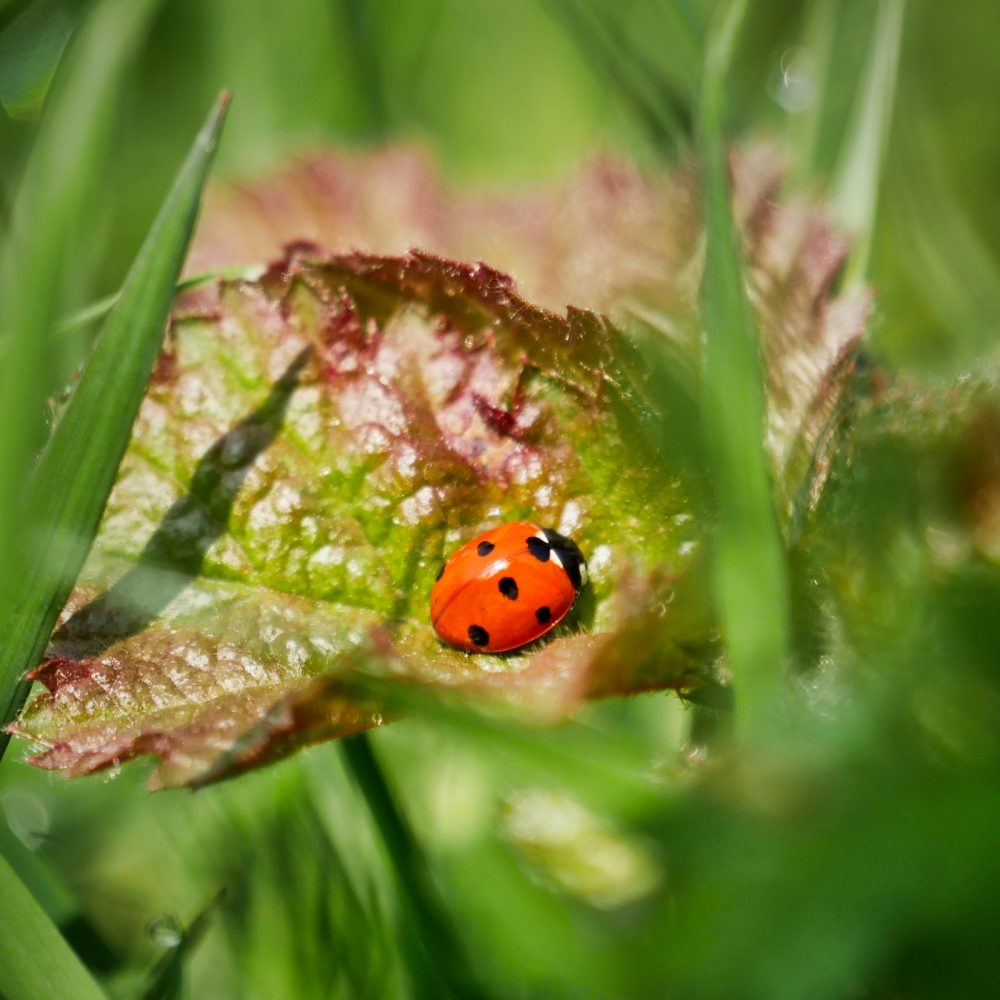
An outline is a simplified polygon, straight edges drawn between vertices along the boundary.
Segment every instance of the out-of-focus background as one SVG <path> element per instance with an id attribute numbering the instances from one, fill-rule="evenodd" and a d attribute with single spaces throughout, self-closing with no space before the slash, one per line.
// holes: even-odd
<path id="1" fill-rule="evenodd" d="M 411 0 L 404 3 L 303 0 L 281 11 L 262 0 L 208 3 L 162 2 L 135 50 L 111 127 L 111 156 L 101 180 L 80 260 L 97 273 L 80 275 L 81 295 L 116 290 L 204 110 L 223 86 L 233 89 L 234 102 L 215 172 L 216 179 L 252 179 L 279 168 L 292 154 L 324 145 L 357 148 L 388 141 L 420 142 L 435 154 L 448 180 L 503 189 L 561 178 L 597 150 L 619 149 L 649 164 L 657 162 L 655 144 L 622 95 L 628 71 L 613 69 L 584 43 L 560 10 L 575 5 L 519 0 L 498 4 Z M 966 344 L 988 320 L 986 290 L 1000 245 L 997 130 L 992 127 L 998 73 L 994 45 L 1000 14 L 987 0 L 970 0 L 947 12 L 924 0 L 908 0 L 878 224 L 874 280 L 892 324 L 875 331 L 880 345 L 902 360 L 936 366 L 956 339 Z M 822 188 L 832 182 L 873 33 L 877 4 L 778 0 L 750 5 L 731 87 L 732 122 L 737 134 L 780 137 L 806 180 Z M 694 102 L 705 31 L 715 4 L 702 0 L 631 0 L 613 6 L 616 42 L 643 54 L 682 101 Z M 31 119 L 0 121 L 0 170 L 6 188 L 17 175 L 35 130 Z M 41 5 L 52 22 L 70 25 L 92 5 L 61 0 L 42 5 L 6 0 L 0 14 L 6 24 Z M 977 282 L 980 290 L 963 290 L 962 281 Z"/>
<path id="2" fill-rule="evenodd" d="M 591 705 L 558 731 L 523 733 L 452 717 L 399 721 L 373 737 L 483 981 L 495 996 L 915 997 L 976 996 L 999 973 L 992 931 L 997 915 L 998 747 L 992 723 L 999 694 L 991 673 L 1000 585 L 986 560 L 953 586 L 910 593 L 884 583 L 898 617 L 883 639 L 874 609 L 867 649 L 880 655 L 868 702 L 832 709 L 822 733 L 799 733 L 752 774 L 699 786 L 699 715 L 668 693 Z M 713 2 L 622 0 L 607 6 L 521 0 L 492 3 L 451 0 L 169 0 L 135 33 L 127 71 L 107 123 L 109 156 L 74 242 L 79 251 L 60 305 L 66 316 L 117 289 L 196 129 L 220 88 L 234 91 L 213 184 L 269 177 L 297 155 L 328 145 L 355 151 L 397 141 L 425 148 L 450 185 L 506 191 L 557 183 L 598 152 L 617 151 L 650 170 L 690 161 L 690 127 Z M 145 762 L 70 783 L 30 768 L 17 744 L 0 765 L 0 850 L 115 996 L 139 996 L 158 960 L 179 955 L 166 996 L 249 998 L 418 995 L 437 982 L 379 841 L 335 745 L 319 746 L 263 771 L 198 792 L 145 792 Z M 905 0 L 898 66 L 887 67 L 892 126 L 872 139 L 884 143 L 869 278 L 878 296 L 866 350 L 887 373 L 932 381 L 962 377 L 993 360 L 1000 303 L 1000 6 L 990 0 Z M 845 139 L 885 3 L 777 0 L 750 3 L 728 89 L 734 139 L 767 138 L 784 150 L 792 190 L 825 196 L 843 175 Z M 43 117 L 45 73 L 3 73 L 26 53 L 57 70 L 57 56 L 99 4 L 2 0 L 0 4 L 0 184 L 3 216 Z M 679 127 L 661 138 L 641 120 L 629 66 L 655 68 L 653 98 L 678 109 Z M 66 376 L 85 353 L 89 330 L 83 325 L 64 339 Z M 202 912 L 198 935 L 183 936 Z"/>

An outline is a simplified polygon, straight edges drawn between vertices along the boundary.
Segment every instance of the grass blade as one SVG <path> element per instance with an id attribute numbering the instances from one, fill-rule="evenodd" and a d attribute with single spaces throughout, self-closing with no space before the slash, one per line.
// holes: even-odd
<path id="1" fill-rule="evenodd" d="M 64 1000 L 105 1000 L 105 995 L 61 936 L 44 911 L 19 880 L 4 858 L 0 855 L 0 995 L 8 1000 L 36 1000 L 43 997 L 60 998 Z"/>
<path id="2" fill-rule="evenodd" d="M 16 119 L 31 118 L 40 111 L 57 66 L 76 26 L 78 18 L 77 13 L 63 0 L 37 0 L 9 24 L 0 35 L 0 102 L 9 116 Z"/>
<path id="3" fill-rule="evenodd" d="M 6 641 L 0 653 L 0 720 L 8 722 L 23 702 L 29 684 L 20 678 L 41 656 L 50 631 L 87 554 L 160 345 L 175 286 L 193 229 L 202 191 L 228 106 L 228 96 L 223 94 L 200 133 L 128 275 L 118 303 L 106 321 L 75 392 L 42 455 L 28 492 L 29 530 L 11 575 L 20 585 L 0 619 Z M 0 736 L 0 753 L 9 737 Z"/>
<path id="4" fill-rule="evenodd" d="M 101 174 L 113 106 L 129 59 L 156 5 L 155 0 L 105 0 L 87 20 L 62 68 L 12 207 L 11 224 L 0 242 L 0 343 L 5 349 L 0 368 L 0 470 L 0 566 L 12 567 L 12 543 L 17 529 L 17 513 L 31 461 L 43 438 L 44 399 L 50 388 L 53 364 L 48 337 L 59 311 L 69 269 L 75 265 L 74 235 L 80 232 L 92 203 L 92 191 Z M 3 590 L 21 584 L 8 568 L 0 585 L 0 604 L 9 606 Z"/>
<path id="5" fill-rule="evenodd" d="M 385 845 L 403 893 L 418 923 L 419 934 L 443 983 L 453 997 L 472 998 L 486 995 L 477 982 L 473 967 L 436 891 L 424 855 L 408 824 L 399 810 L 366 733 L 346 739 L 342 745 L 345 761 L 366 800 Z"/>
<path id="6" fill-rule="evenodd" d="M 56 335 L 66 335 L 79 331 L 104 318 L 118 302 L 121 294 L 120 290 L 90 304 L 59 321 L 55 329 Z M 178 295 L 182 293 L 211 283 L 219 279 L 232 280 L 254 280 L 260 276 L 264 269 L 260 264 L 217 269 L 211 272 L 195 275 L 178 281 L 175 291 Z"/>
<path id="7" fill-rule="evenodd" d="M 834 39 L 836 34 L 838 8 L 835 0 L 815 0 L 807 6 L 802 41 L 802 49 L 815 95 L 810 105 L 804 110 L 790 119 L 790 143 L 795 153 L 795 172 L 800 180 L 811 180 L 820 173 L 820 134 L 827 111 L 828 95 L 833 85 L 834 61 Z"/>
<path id="8" fill-rule="evenodd" d="M 901 121 L 890 158 L 894 183 L 886 198 L 889 211 L 901 233 L 908 252 L 901 257 L 927 309 L 934 314 L 949 337 L 949 362 L 958 371 L 993 352 L 996 335 L 995 319 L 1000 313 L 1000 270 L 969 211 L 949 174 L 947 159 L 929 127 L 928 116 L 910 109 L 905 122 Z"/>
<path id="9" fill-rule="evenodd" d="M 157 964 L 151 973 L 149 982 L 142 994 L 142 1000 L 175 1000 L 183 994 L 185 964 L 198 945 L 214 919 L 225 895 L 225 890 L 219 890 L 183 932 L 179 941 Z"/>
<path id="10" fill-rule="evenodd" d="M 861 84 L 845 139 L 833 187 L 832 198 L 837 220 L 855 239 L 844 280 L 845 288 L 864 281 L 868 269 L 877 211 L 878 194 L 891 118 L 905 11 L 904 0 L 881 0 L 865 78 Z"/>
<path id="11" fill-rule="evenodd" d="M 660 71 L 647 60 L 642 53 L 623 36 L 614 20 L 600 10 L 577 4 L 576 0 L 550 0 L 545 5 L 564 25 L 587 62 L 594 65 L 619 92 L 623 100 L 642 123 L 651 140 L 658 149 L 670 151 L 683 145 L 691 133 L 690 110 L 687 103 Z"/>
<path id="12" fill-rule="evenodd" d="M 758 722 L 773 706 L 774 689 L 788 645 L 788 584 L 763 444 L 764 405 L 758 335 L 744 288 L 739 235 L 733 222 L 724 135 L 725 81 L 737 32 L 746 8 L 746 0 L 734 0 L 721 8 L 709 37 L 700 111 L 700 148 L 707 247 L 702 296 L 705 337 L 703 378 L 705 437 L 717 519 L 713 550 L 715 598 L 735 679 L 738 713 Z"/>

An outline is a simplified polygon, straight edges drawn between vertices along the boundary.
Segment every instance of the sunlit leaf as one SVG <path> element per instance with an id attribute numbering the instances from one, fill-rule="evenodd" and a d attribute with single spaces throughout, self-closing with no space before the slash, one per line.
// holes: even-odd
<path id="1" fill-rule="evenodd" d="M 328 680 L 353 666 L 431 685 L 460 686 L 526 701 L 526 710 L 562 713 L 587 696 L 698 683 L 699 649 L 708 644 L 705 623 L 687 612 L 676 593 L 697 554 L 697 530 L 680 480 L 641 461 L 623 478 L 620 463 L 633 445 L 608 402 L 623 395 L 614 364 L 614 332 L 594 315 L 572 311 L 566 319 L 528 306 L 499 272 L 425 256 L 317 258 L 299 250 L 257 283 L 227 283 L 182 302 L 106 512 L 99 540 L 37 678 L 50 689 L 27 710 L 18 730 L 49 746 L 39 762 L 79 774 L 146 751 L 163 756 L 163 780 L 192 781 L 243 737 L 249 741 L 226 768 L 235 770 L 301 741 L 357 731 L 377 722 L 382 709 Z M 442 647 L 427 622 L 427 594 L 443 558 L 460 542 L 489 524 L 528 516 L 574 535 L 591 560 L 592 582 L 573 619 L 547 644 L 511 657 L 472 656 Z"/>
<path id="2" fill-rule="evenodd" d="M 193 274 L 269 258 L 282 243 L 301 236 L 335 252 L 361 247 L 383 253 L 401 253 L 416 245 L 459 260 L 484 260 L 511 273 L 526 300 L 559 311 L 569 303 L 609 314 L 615 322 L 670 351 L 674 373 L 694 390 L 700 347 L 698 292 L 704 255 L 696 179 L 688 169 L 649 174 L 624 161 L 604 157 L 580 170 L 570 183 L 547 190 L 505 196 L 475 194 L 447 189 L 426 157 L 411 150 L 397 148 L 361 155 L 330 151 L 308 156 L 266 181 L 211 190 L 187 270 Z M 839 296 L 831 292 L 849 250 L 848 240 L 831 226 L 828 209 L 804 198 L 782 199 L 783 164 L 772 146 L 756 145 L 731 154 L 734 212 L 744 240 L 751 297 L 761 328 L 768 388 L 766 446 L 776 477 L 780 512 L 792 520 L 817 499 L 825 474 L 825 456 L 872 303 L 864 287 Z M 673 429 L 675 439 L 691 429 Z"/>
<path id="3" fill-rule="evenodd" d="M 394 151 L 377 157 L 314 159 L 253 193 L 216 193 L 191 268 L 232 264 L 240 225 L 248 236 L 239 253 L 259 256 L 295 232 L 335 234 L 335 248 L 368 241 L 389 252 L 414 241 L 465 257 L 520 261 L 518 288 L 500 271 L 425 254 L 339 254 L 301 243 L 257 281 L 227 281 L 183 295 L 94 550 L 37 677 L 50 689 L 30 706 L 17 729 L 46 747 L 38 762 L 76 775 L 148 752 L 163 758 L 157 782 L 198 784 L 261 763 L 305 743 L 367 729 L 437 691 L 541 720 L 562 717 L 587 698 L 668 687 L 694 689 L 712 669 L 719 649 L 707 603 L 700 546 L 705 510 L 696 459 L 669 451 L 697 417 L 698 291 L 701 257 L 693 177 L 687 171 L 650 178 L 613 161 L 591 167 L 567 190 L 514 199 L 445 195 L 422 160 Z M 844 395 L 868 300 L 828 300 L 828 290 L 845 248 L 812 206 L 772 202 L 782 172 L 772 152 L 762 147 L 734 159 L 735 211 L 751 263 L 750 282 L 767 349 L 767 453 L 787 504 L 785 524 L 819 497 L 832 417 Z M 427 622 L 428 591 L 444 556 L 480 529 L 522 516 L 572 534 L 590 560 L 592 580 L 572 616 L 549 640 L 507 657 L 470 656 L 442 647 Z M 599 307 L 633 332 L 634 342 L 595 313 L 572 309 L 564 316 L 530 305 L 522 287 L 543 304 Z"/>

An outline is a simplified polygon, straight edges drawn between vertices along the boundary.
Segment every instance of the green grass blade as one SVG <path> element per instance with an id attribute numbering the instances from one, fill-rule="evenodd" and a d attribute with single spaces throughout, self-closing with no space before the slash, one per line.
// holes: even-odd
<path id="1" fill-rule="evenodd" d="M 106 316 L 117 303 L 121 292 L 115 292 L 78 310 L 59 321 L 55 329 L 56 335 L 66 335 L 82 330 Z M 249 265 L 241 267 L 221 268 L 212 272 L 195 275 L 178 282 L 176 288 L 177 294 L 209 284 L 219 279 L 252 280 L 259 276 L 263 269 L 261 265 Z M 0 361 L 4 357 L 0 347 Z"/>
<path id="2" fill-rule="evenodd" d="M 219 890 L 183 932 L 180 940 L 157 964 L 151 973 L 149 982 L 141 995 L 143 1000 L 172 1000 L 183 995 L 185 965 L 205 934 L 214 919 L 225 896 L 225 890 Z"/>
<path id="3" fill-rule="evenodd" d="M 908 252 L 900 255 L 911 277 L 912 285 L 950 336 L 950 362 L 958 371 L 993 352 L 996 336 L 996 318 L 1000 313 L 1000 269 L 979 229 L 982 219 L 972 219 L 967 201 L 960 197 L 949 171 L 946 151 L 930 129 L 929 116 L 909 104 L 906 122 L 901 121 L 890 157 L 894 182 L 886 197 L 888 212 L 898 227 Z"/>
<path id="4" fill-rule="evenodd" d="M 488 995 L 477 982 L 477 977 L 435 887 L 423 853 L 413 833 L 396 803 L 367 735 L 363 733 L 345 740 L 342 745 L 345 762 L 367 803 L 383 840 L 402 890 L 418 923 L 418 933 L 443 983 L 451 996 L 469 999 Z"/>
<path id="5" fill-rule="evenodd" d="M 0 995 L 7 1000 L 38 1000 L 42 998 L 59 998 L 63 1000 L 105 1000 L 105 995 L 59 933 L 41 907 L 22 884 L 4 858 L 0 855 Z"/>
<path id="6" fill-rule="evenodd" d="M 28 847 L 11 829 L 5 817 L 0 822 L 0 854 L 12 868 L 16 876 L 39 904 L 51 920 L 59 924 L 75 915 L 77 908 L 73 895 L 57 876 L 41 853 Z"/>
<path id="7" fill-rule="evenodd" d="M 827 107 L 829 93 L 834 85 L 834 38 L 836 33 L 838 8 L 836 0 L 813 0 L 806 10 L 802 41 L 802 48 L 815 92 L 815 96 L 810 106 L 790 120 L 790 143 L 795 153 L 795 171 L 800 180 L 809 180 L 818 175 L 821 169 L 820 154 L 820 134 Z"/>
<path id="8" fill-rule="evenodd" d="M 72 235 L 81 231 L 92 205 L 92 192 L 103 168 L 112 111 L 128 61 L 156 5 L 155 0 L 107 0 L 98 6 L 81 31 L 61 69 L 12 207 L 11 224 L 0 240 L 0 343 L 6 347 L 0 366 L 0 508 L 0 566 L 12 566 L 11 544 L 17 529 L 17 513 L 32 458 L 43 440 L 44 398 L 50 389 L 53 364 L 48 336 L 63 304 L 61 298 L 70 269 L 79 265 Z M 16 576 L 7 570 L 0 585 L 0 603 L 7 607 L 4 586 L 20 586 Z"/>
<path id="9" fill-rule="evenodd" d="M 904 0 L 881 0 L 867 69 L 860 87 L 843 146 L 833 187 L 832 198 L 837 220 L 855 239 L 844 280 L 845 288 L 862 282 L 867 274 L 877 213 L 878 195 L 890 125 L 896 83 L 905 7 Z"/>
<path id="10" fill-rule="evenodd" d="M 41 457 L 28 492 L 29 530 L 12 575 L 20 583 L 7 608 L 0 610 L 5 642 L 0 652 L 0 718 L 7 723 L 23 702 L 28 686 L 20 677 L 40 658 L 49 634 L 88 551 L 162 340 L 164 326 L 199 207 L 201 192 L 213 157 L 229 101 L 224 94 L 203 127 L 129 273 L 117 305 L 107 319 L 74 394 Z"/>
<path id="11" fill-rule="evenodd" d="M 738 711 L 745 717 L 758 722 L 772 708 L 776 683 L 788 646 L 788 584 L 763 446 L 764 404 L 758 334 L 744 289 L 739 235 L 733 222 L 724 133 L 725 81 L 738 29 L 746 8 L 746 0 L 734 0 L 721 8 L 709 38 L 700 111 L 700 147 L 707 246 L 702 292 L 705 339 L 703 377 L 705 437 L 717 518 L 713 549 L 715 598 L 735 679 Z"/>
<path id="12" fill-rule="evenodd" d="M 0 102 L 9 116 L 16 119 L 31 118 L 40 111 L 58 63 L 78 21 L 77 12 L 64 0 L 37 0 L 0 32 Z"/>
<path id="13" fill-rule="evenodd" d="M 658 69 L 622 35 L 614 19 L 597 8 L 571 0 L 550 0 L 545 5 L 564 26 L 588 63 L 594 66 L 619 92 L 624 102 L 641 122 L 655 146 L 663 150 L 672 150 L 684 144 L 690 134 L 690 110 L 685 100 Z"/>

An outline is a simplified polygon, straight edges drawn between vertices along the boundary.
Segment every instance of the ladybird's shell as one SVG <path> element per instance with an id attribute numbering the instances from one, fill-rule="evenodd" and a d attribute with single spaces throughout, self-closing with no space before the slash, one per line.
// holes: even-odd
<path id="1" fill-rule="evenodd" d="M 568 613 L 587 578 L 586 562 L 575 543 L 556 532 L 525 521 L 502 525 L 471 540 L 451 556 L 443 567 L 431 591 L 431 621 L 439 637 L 451 645 L 473 652 L 503 652 L 518 648 L 546 634 Z"/>

